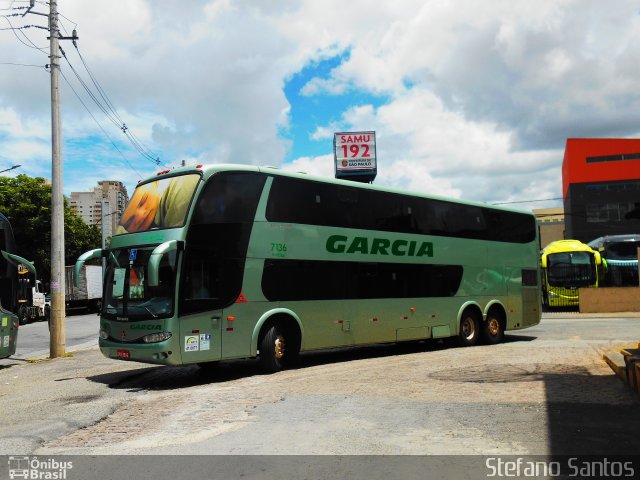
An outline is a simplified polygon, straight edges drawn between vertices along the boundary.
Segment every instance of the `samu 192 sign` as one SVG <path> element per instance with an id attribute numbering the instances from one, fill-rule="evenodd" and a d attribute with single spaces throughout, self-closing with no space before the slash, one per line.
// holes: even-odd
<path id="1" fill-rule="evenodd" d="M 376 145 L 375 132 L 369 131 L 367 132 L 340 132 L 334 134 L 334 144 L 335 174 L 336 178 L 343 178 L 365 182 L 369 182 L 373 180 L 377 173 Z"/>

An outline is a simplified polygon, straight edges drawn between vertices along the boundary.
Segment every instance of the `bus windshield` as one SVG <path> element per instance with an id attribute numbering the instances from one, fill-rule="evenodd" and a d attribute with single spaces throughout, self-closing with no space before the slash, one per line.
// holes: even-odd
<path id="1" fill-rule="evenodd" d="M 640 248 L 640 240 L 638 241 L 627 241 L 611 243 L 606 246 L 606 258 L 616 260 L 638 260 L 638 248 Z"/>
<path id="2" fill-rule="evenodd" d="M 156 229 L 180 227 L 184 226 L 189 206 L 194 194 L 200 175 L 196 174 L 188 174 L 179 176 L 164 178 L 139 185 L 135 190 L 121 218 L 120 222 L 115 235 L 138 232 Z"/>
<path id="3" fill-rule="evenodd" d="M 108 257 L 105 278 L 105 291 L 102 314 L 106 318 L 128 321 L 144 320 L 169 317 L 173 314 L 176 270 L 176 252 L 170 252 L 164 255 L 160 264 L 158 286 L 149 286 L 147 280 L 147 271 L 149 260 L 153 247 L 144 248 L 116 249 L 111 251 Z"/>
<path id="4" fill-rule="evenodd" d="M 577 287 L 593 285 L 596 280 L 596 270 L 594 257 L 590 252 L 564 252 L 549 254 L 547 260 L 548 268 L 548 280 L 550 285 L 561 287 Z"/>

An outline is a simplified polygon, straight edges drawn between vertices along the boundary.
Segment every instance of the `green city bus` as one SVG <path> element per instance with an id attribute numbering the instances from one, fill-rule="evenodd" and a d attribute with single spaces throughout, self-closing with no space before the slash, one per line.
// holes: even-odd
<path id="1" fill-rule="evenodd" d="M 197 166 L 165 171 L 138 184 L 107 249 L 87 252 L 76 261 L 77 270 L 89 259 L 106 258 L 106 267 L 98 346 L 110 358 L 170 365 L 195 364 L 207 366 L 224 359 L 258 357 L 265 370 L 275 372 L 296 361 L 301 351 L 370 344 L 456 337 L 461 345 L 501 342 L 505 330 L 520 329 L 540 323 L 538 240 L 534 215 L 486 205 L 419 195 L 366 184 L 284 172 L 274 168 L 231 165 Z"/>

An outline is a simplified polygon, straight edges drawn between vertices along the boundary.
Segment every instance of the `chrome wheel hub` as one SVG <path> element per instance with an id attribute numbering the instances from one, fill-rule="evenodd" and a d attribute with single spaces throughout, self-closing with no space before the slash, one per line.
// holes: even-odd
<path id="1" fill-rule="evenodd" d="M 488 328 L 489 332 L 492 336 L 496 336 L 499 334 L 500 330 L 500 324 L 498 320 L 494 318 L 490 318 L 488 322 Z"/>
<path id="2" fill-rule="evenodd" d="M 462 327 L 462 331 L 465 338 L 470 339 L 475 335 L 475 324 L 471 318 L 466 318 L 463 322 Z"/>
<path id="3" fill-rule="evenodd" d="M 275 341 L 275 347 L 274 349 L 275 353 L 275 357 L 276 359 L 280 359 L 284 356 L 285 352 L 285 341 L 283 337 L 282 336 L 278 336 Z"/>

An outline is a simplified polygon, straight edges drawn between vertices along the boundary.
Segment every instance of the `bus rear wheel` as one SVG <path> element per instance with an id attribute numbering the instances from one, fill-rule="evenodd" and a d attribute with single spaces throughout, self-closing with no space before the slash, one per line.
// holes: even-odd
<path id="1" fill-rule="evenodd" d="M 293 340 L 280 325 L 276 324 L 270 326 L 263 336 L 260 343 L 259 358 L 261 364 L 264 370 L 269 373 L 274 373 L 280 371 L 293 361 L 297 355 L 295 344 Z"/>
<path id="2" fill-rule="evenodd" d="M 460 346 L 474 346 L 478 341 L 480 330 L 480 322 L 477 314 L 470 310 L 468 310 L 463 313 L 460 323 L 460 329 L 457 341 Z"/>
<path id="3" fill-rule="evenodd" d="M 494 312 L 490 312 L 487 316 L 487 319 L 482 328 L 483 339 L 485 343 L 490 344 L 497 344 L 503 341 L 504 337 L 504 323 L 501 317 Z"/>

